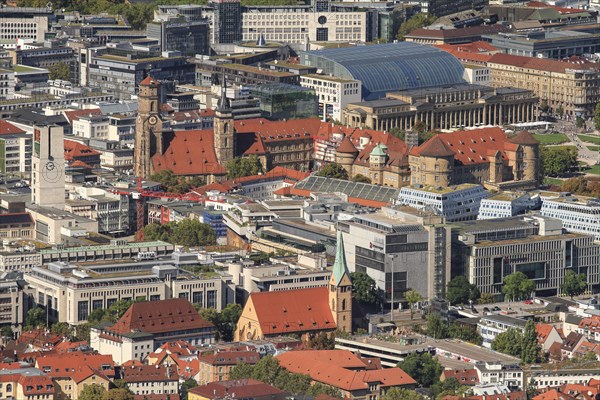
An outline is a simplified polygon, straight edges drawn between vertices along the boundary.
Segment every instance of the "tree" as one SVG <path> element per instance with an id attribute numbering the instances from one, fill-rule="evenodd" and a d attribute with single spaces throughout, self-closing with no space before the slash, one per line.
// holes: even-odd
<path id="1" fill-rule="evenodd" d="M 547 101 L 545 100 L 543 100 L 540 104 L 540 111 L 543 113 L 549 113 L 547 112 L 551 109 L 550 108 Z"/>
<path id="2" fill-rule="evenodd" d="M 237 157 L 231 160 L 227 164 L 228 178 L 232 179 L 249 176 L 256 175 L 263 172 L 263 167 L 258 157 L 254 155 L 252 155 L 245 157 Z"/>
<path id="3" fill-rule="evenodd" d="M 404 297 L 408 303 L 409 304 L 411 320 L 413 319 L 414 311 L 414 305 L 419 302 L 423 300 L 423 298 L 417 291 L 413 289 L 409 289 L 404 293 Z"/>
<path id="4" fill-rule="evenodd" d="M 578 153 L 575 148 L 556 147 L 542 146 L 540 153 L 540 164 L 543 175 L 556 176 L 569 171 L 578 165 L 577 160 Z"/>
<path id="5" fill-rule="evenodd" d="M 390 131 L 391 134 L 399 139 L 404 141 L 405 139 L 406 132 L 400 128 L 396 127 L 397 128 L 392 128 Z"/>
<path id="6" fill-rule="evenodd" d="M 125 389 L 129 390 L 129 388 L 127 382 L 123 379 L 115 379 L 113 382 L 113 386 L 116 388 L 121 389 Z"/>
<path id="7" fill-rule="evenodd" d="M 425 131 L 423 132 L 419 132 L 418 135 L 418 144 L 420 145 L 424 143 L 433 137 L 437 133 L 430 131 Z"/>
<path id="8" fill-rule="evenodd" d="M 153 174 L 150 176 L 150 180 L 160 183 L 164 190 L 168 192 L 183 194 L 189 192 L 193 188 L 202 186 L 206 183 L 199 177 L 188 178 L 186 177 L 179 177 L 174 174 L 172 170 L 167 169 Z"/>
<path id="9" fill-rule="evenodd" d="M 404 38 L 407 34 L 416 29 L 429 25 L 437 19 L 434 16 L 426 13 L 418 13 L 413 16 L 409 19 L 401 24 L 395 37 L 399 40 L 404 40 Z"/>
<path id="10" fill-rule="evenodd" d="M 575 126 L 578 128 L 582 128 L 584 126 L 585 122 L 585 121 L 582 117 L 578 116 L 577 115 L 575 122 Z"/>
<path id="11" fill-rule="evenodd" d="M 424 400 L 424 397 L 415 391 L 414 390 L 402 389 L 397 387 L 389 388 L 381 398 L 381 400 Z"/>
<path id="12" fill-rule="evenodd" d="M 69 324 L 65 322 L 58 322 L 52 325 L 51 324 L 50 331 L 53 333 L 69 337 L 72 335 L 73 330 Z"/>
<path id="13" fill-rule="evenodd" d="M 367 274 L 363 272 L 355 272 L 350 274 L 350 276 L 352 283 L 352 293 L 354 298 L 359 302 L 371 304 L 377 302 L 377 297 L 376 284 L 374 280 Z"/>
<path id="14" fill-rule="evenodd" d="M 460 304 L 466 304 L 470 300 L 474 302 L 479 298 L 480 292 L 476 285 L 472 284 L 468 281 L 466 277 L 462 276 L 456 276 L 448 283 L 447 288 L 446 297 L 449 302 L 453 305 Z"/>
<path id="15" fill-rule="evenodd" d="M 25 326 L 36 328 L 40 327 L 45 325 L 47 318 L 46 311 L 42 306 L 38 306 L 29 310 L 28 310 L 25 321 Z"/>
<path id="16" fill-rule="evenodd" d="M 417 132 L 420 134 L 422 134 L 426 132 L 427 131 L 427 127 L 425 123 L 424 122 L 420 120 L 416 120 L 413 125 L 412 128 L 412 130 Z"/>
<path id="17" fill-rule="evenodd" d="M 173 223 L 165 224 L 152 223 L 144 226 L 143 230 L 144 234 L 144 238 L 147 240 L 153 241 L 157 240 L 166 241 L 170 240 L 172 233 L 172 229 L 174 225 Z"/>
<path id="18" fill-rule="evenodd" d="M 371 184 L 371 179 L 368 177 L 361 174 L 356 174 L 352 179 L 353 182 L 357 182 Z"/>
<path id="19" fill-rule="evenodd" d="M 188 394 L 189 390 L 198 386 L 197 382 L 194 379 L 190 378 L 183 382 L 181 386 L 181 400 L 187 400 L 188 398 Z"/>
<path id="20" fill-rule="evenodd" d="M 530 297 L 532 293 L 535 289 L 535 284 L 532 280 L 528 279 L 524 273 L 518 271 L 514 273 L 509 275 L 504 278 L 504 285 L 502 291 L 506 298 L 510 300 L 519 300 L 524 299 Z"/>
<path id="21" fill-rule="evenodd" d="M 172 231 L 171 242 L 186 247 L 191 247 L 212 245 L 216 244 L 216 236 L 215 232 L 211 226 L 194 219 L 186 218 L 174 224 Z"/>
<path id="22" fill-rule="evenodd" d="M 264 357 L 254 365 L 252 374 L 252 378 L 268 384 L 270 385 L 274 385 L 278 374 L 281 369 L 279 362 L 276 358 L 270 355 Z"/>
<path id="23" fill-rule="evenodd" d="M 49 78 L 52 80 L 56 80 L 71 81 L 71 73 L 69 64 L 64 62 L 60 62 L 53 65 L 48 68 L 49 74 Z"/>
<path id="24" fill-rule="evenodd" d="M 450 325 L 449 332 L 449 337 L 463 340 L 480 346 L 483 342 L 483 338 L 477 331 L 475 328 L 454 322 L 454 323 Z"/>
<path id="25" fill-rule="evenodd" d="M 563 109 L 562 105 L 559 105 L 557 109 L 556 108 L 556 113 L 559 117 L 563 118 L 562 117 L 564 114 L 564 107 Z"/>
<path id="26" fill-rule="evenodd" d="M 14 335 L 13 331 L 10 325 L 3 325 L 0 331 L 0 335 L 4 338 L 13 339 Z"/>
<path id="27" fill-rule="evenodd" d="M 427 335 L 436 339 L 443 339 L 448 337 L 449 332 L 447 323 L 444 321 L 442 319 L 438 313 L 433 313 L 428 316 L 427 329 Z"/>
<path id="28" fill-rule="evenodd" d="M 333 350 L 335 346 L 335 337 L 324 332 L 321 332 L 310 339 L 308 344 L 311 349 L 318 350 Z"/>
<path id="29" fill-rule="evenodd" d="M 317 176 L 327 177 L 331 178 L 347 180 L 348 178 L 348 174 L 345 168 L 341 165 L 335 162 L 331 162 L 322 167 L 317 174 Z"/>
<path id="30" fill-rule="evenodd" d="M 331 386 L 316 382 L 308 388 L 306 394 L 312 397 L 316 397 L 321 394 L 323 394 L 332 397 L 339 398 L 343 398 L 339 390 Z"/>
<path id="31" fill-rule="evenodd" d="M 573 270 L 569 270 L 565 275 L 564 282 L 560 285 L 561 292 L 567 294 L 572 298 L 576 296 L 580 295 L 584 293 L 587 287 L 587 278 L 585 274 L 576 274 Z"/>
<path id="32" fill-rule="evenodd" d="M 496 337 L 492 342 L 492 349 L 499 352 L 513 356 L 517 357 L 521 357 L 522 351 L 523 336 L 520 331 L 514 328 L 509 328 L 508 330 L 496 336 Z"/>
<path id="33" fill-rule="evenodd" d="M 479 300 L 478 299 L 478 304 L 487 304 L 494 303 L 495 301 L 494 295 L 491 293 L 481 293 Z"/>
<path id="34" fill-rule="evenodd" d="M 230 371 L 229 376 L 229 380 L 234 380 L 247 379 L 252 377 L 253 367 L 252 365 L 245 363 L 236 364 Z"/>
<path id="35" fill-rule="evenodd" d="M 599 101 L 596 105 L 594 113 L 594 125 L 596 130 L 600 130 L 600 103 Z"/>
<path id="36" fill-rule="evenodd" d="M 228 304 L 221 312 L 217 328 L 220 334 L 221 340 L 229 342 L 233 340 L 234 333 L 237 322 L 240 317 L 242 312 L 242 308 L 240 304 Z"/>
<path id="37" fill-rule="evenodd" d="M 530 364 L 537 363 L 541 361 L 540 356 L 541 347 L 538 343 L 537 338 L 537 334 L 535 328 L 535 324 L 532 320 L 528 320 L 526 324 L 522 340 L 521 359 L 524 364 Z"/>
<path id="38" fill-rule="evenodd" d="M 461 385 L 459 381 L 455 378 L 448 378 L 442 382 L 438 382 L 433 385 L 432 389 L 436 399 L 440 399 L 448 395 L 452 396 L 459 395 L 459 397 L 464 397 L 462 396 L 469 388 L 466 386 Z"/>
<path id="39" fill-rule="evenodd" d="M 439 377 L 444 369 L 437 359 L 433 357 L 428 353 L 411 353 L 403 360 L 397 366 L 413 378 L 421 387 L 430 387 L 439 380 Z"/>
<path id="40" fill-rule="evenodd" d="M 275 386 L 295 396 L 302 395 L 307 391 L 309 387 L 311 382 L 311 378 L 309 375 L 293 373 L 290 373 L 283 368 L 278 374 L 276 379 Z"/>
<path id="41" fill-rule="evenodd" d="M 121 388 L 115 388 L 105 392 L 102 396 L 102 400 L 131 400 L 135 399 L 133 394 L 130 390 Z"/>
<path id="42" fill-rule="evenodd" d="M 104 395 L 106 391 L 102 385 L 96 384 L 91 384 L 84 387 L 82 391 L 79 396 L 79 400 L 102 400 Z"/>

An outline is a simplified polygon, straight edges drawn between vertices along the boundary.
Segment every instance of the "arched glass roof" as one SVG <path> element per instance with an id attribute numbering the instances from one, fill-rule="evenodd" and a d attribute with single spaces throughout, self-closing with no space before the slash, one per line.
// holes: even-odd
<path id="1" fill-rule="evenodd" d="M 362 81 L 363 89 L 363 97 L 367 100 L 383 97 L 386 92 L 427 87 L 450 85 L 464 83 L 463 75 L 464 69 L 460 62 L 452 55 L 434 47 L 408 42 L 338 48 L 313 51 L 303 53 L 301 63 L 322 69 L 323 73 Z"/>

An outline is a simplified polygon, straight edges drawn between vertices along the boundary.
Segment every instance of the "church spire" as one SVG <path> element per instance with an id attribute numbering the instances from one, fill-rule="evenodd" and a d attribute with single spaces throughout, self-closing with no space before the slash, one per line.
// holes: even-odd
<path id="1" fill-rule="evenodd" d="M 218 102 L 217 111 L 222 113 L 226 113 L 230 112 L 230 106 L 229 101 L 226 95 L 226 91 L 227 87 L 225 72 L 222 76 L 221 89 L 221 94 L 220 98 Z"/>
<path id="2" fill-rule="evenodd" d="M 332 279 L 338 287 L 344 276 L 344 274 L 348 274 L 348 270 L 346 261 L 343 237 L 341 230 L 338 230 L 336 253 L 335 260 L 333 265 L 332 274 Z"/>

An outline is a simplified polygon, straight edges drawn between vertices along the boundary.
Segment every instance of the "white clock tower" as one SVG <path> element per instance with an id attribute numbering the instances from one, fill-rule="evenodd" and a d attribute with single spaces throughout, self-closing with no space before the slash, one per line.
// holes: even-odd
<path id="1" fill-rule="evenodd" d="M 63 210 L 65 203 L 64 148 L 64 136 L 63 127 L 54 125 L 49 126 L 41 125 L 36 125 L 34 128 L 33 152 L 32 157 L 32 177 L 31 181 L 32 195 L 32 202 L 37 205 L 48 207 L 52 207 Z"/>

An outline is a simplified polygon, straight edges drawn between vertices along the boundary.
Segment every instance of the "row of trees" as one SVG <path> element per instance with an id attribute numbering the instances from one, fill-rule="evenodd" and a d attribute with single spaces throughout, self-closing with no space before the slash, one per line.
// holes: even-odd
<path id="1" fill-rule="evenodd" d="M 208 246 L 216 244 L 216 234 L 212 227 L 208 224 L 202 223 L 200 221 L 187 218 L 177 222 L 170 222 L 166 224 L 158 224 L 154 223 L 146 225 L 143 229 L 144 238 L 148 240 L 161 240 L 186 247 Z"/>
<path id="2" fill-rule="evenodd" d="M 281 367 L 278 360 L 272 356 L 269 355 L 264 357 L 257 363 L 253 365 L 242 363 L 237 365 L 231 369 L 229 376 L 229 380 L 234 380 L 252 378 L 274 386 L 295 396 L 304 395 L 315 397 L 320 394 L 324 394 L 331 397 L 341 398 L 341 393 L 336 388 L 318 383 L 311 385 L 311 379 L 309 375 L 292 373 Z"/>
<path id="3" fill-rule="evenodd" d="M 492 343 L 492 349 L 512 356 L 519 357 L 523 363 L 528 364 L 539 363 L 541 360 L 541 348 L 538 343 L 537 338 L 537 334 L 535 330 L 535 323 L 531 320 L 527 321 L 523 334 L 517 329 L 511 328 L 497 336 Z"/>

